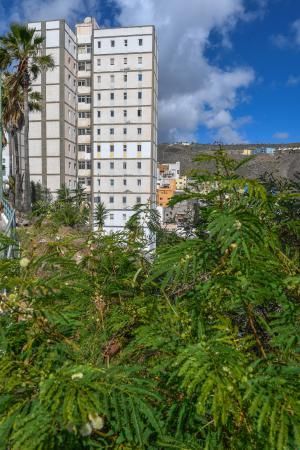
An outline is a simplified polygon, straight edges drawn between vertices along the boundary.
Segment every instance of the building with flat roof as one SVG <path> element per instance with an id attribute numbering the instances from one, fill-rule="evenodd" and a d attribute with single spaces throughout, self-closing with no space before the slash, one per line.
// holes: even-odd
<path id="1" fill-rule="evenodd" d="M 29 141 L 30 169 L 31 181 L 38 182 L 53 193 L 63 185 L 71 189 L 76 188 L 77 169 L 77 37 L 64 20 L 56 20 L 54 21 L 44 21 L 29 23 L 28 27 L 36 29 L 36 33 L 45 38 L 41 50 L 42 54 L 49 54 L 53 57 L 55 65 L 54 69 L 42 73 L 33 84 L 33 90 L 38 92 L 42 95 L 41 112 L 30 112 Z"/>
<path id="2" fill-rule="evenodd" d="M 30 113 L 30 138 L 29 142 L 31 181 L 39 182 L 53 193 L 64 184 L 72 190 L 79 183 L 85 190 L 94 209 L 102 201 L 108 211 L 104 229 L 109 232 L 121 230 L 132 214 L 135 204 L 148 204 L 155 208 L 156 200 L 157 154 L 157 100 L 158 84 L 157 41 L 154 26 L 139 26 L 116 28 L 101 28 L 93 17 L 87 17 L 84 22 L 76 25 L 76 34 L 71 30 L 64 20 L 35 22 L 28 24 L 45 38 L 42 52 L 53 55 L 55 62 L 55 69 L 42 74 L 34 83 L 34 90 L 40 92 L 43 98 L 41 112 Z"/>

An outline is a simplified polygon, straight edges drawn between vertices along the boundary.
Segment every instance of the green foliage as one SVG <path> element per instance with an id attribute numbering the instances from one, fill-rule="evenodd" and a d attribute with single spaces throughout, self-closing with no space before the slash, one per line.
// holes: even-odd
<path id="1" fill-rule="evenodd" d="M 107 211 L 103 202 L 101 202 L 96 205 L 95 218 L 95 223 L 97 227 L 101 230 L 103 229 L 105 223 L 105 219 L 106 219 L 108 215 L 108 211 Z"/>
<path id="2" fill-rule="evenodd" d="M 50 221 L 57 226 L 68 226 L 73 228 L 87 225 L 89 219 L 90 207 L 88 203 L 83 189 L 79 187 L 72 191 L 63 185 L 57 192 L 57 198 L 53 201 L 47 192 L 41 192 L 41 195 L 37 197 L 37 201 L 34 203 L 33 212 L 33 216 L 38 218 L 40 223 L 44 221 Z"/>
<path id="3" fill-rule="evenodd" d="M 86 201 L 80 189 L 74 193 L 63 187 L 54 203 L 49 205 L 35 226 L 22 235 L 21 258 L 0 262 L 0 450 L 124 449 L 293 450 L 300 447 L 299 424 L 299 306 L 300 302 L 298 185 L 277 184 L 243 179 L 235 173 L 240 164 L 221 151 L 205 158 L 216 164 L 215 175 L 195 173 L 189 190 L 174 201 L 189 198 L 198 203 L 199 217 L 192 238 L 179 238 L 160 231 L 157 215 L 144 205 L 139 206 L 123 232 L 110 235 L 83 231 L 76 225 L 65 234 L 58 224 L 70 223 L 69 208 L 79 211 Z M 149 244 L 155 232 L 159 242 L 156 252 L 149 253 Z M 1 248 L 10 243 L 1 240 Z"/>

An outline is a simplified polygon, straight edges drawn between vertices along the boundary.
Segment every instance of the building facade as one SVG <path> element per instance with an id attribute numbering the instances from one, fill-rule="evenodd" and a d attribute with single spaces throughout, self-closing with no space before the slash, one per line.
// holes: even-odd
<path id="1" fill-rule="evenodd" d="M 78 175 L 80 184 L 84 185 L 90 194 L 95 208 L 98 203 L 103 202 L 109 211 L 105 225 L 107 230 L 116 231 L 122 229 L 132 213 L 132 209 L 136 204 L 155 203 L 156 179 L 157 142 L 157 43 L 153 26 L 117 28 L 100 28 L 92 18 L 87 18 L 84 23 L 76 25 L 78 48 L 78 151 Z"/>
<path id="2" fill-rule="evenodd" d="M 34 83 L 33 90 L 42 94 L 41 112 L 30 112 L 29 147 L 31 180 L 40 183 L 53 194 L 63 185 L 73 190 L 76 185 L 77 166 L 77 49 L 76 36 L 63 19 L 55 21 L 44 21 L 27 24 L 31 28 L 36 28 L 36 33 L 45 38 L 41 50 L 42 54 L 49 54 L 53 57 L 55 65 L 54 69 L 41 74 Z"/>
<path id="3" fill-rule="evenodd" d="M 94 18 L 86 18 L 83 23 L 76 25 L 76 35 L 63 20 L 30 23 L 45 39 L 42 51 L 53 56 L 55 61 L 55 69 L 44 74 L 36 80 L 34 90 L 41 92 L 43 101 L 41 113 L 30 113 L 30 162 L 31 178 L 54 192 L 63 184 L 72 189 L 79 183 L 85 190 L 94 209 L 102 201 L 108 211 L 105 228 L 108 232 L 121 230 L 131 215 L 135 204 L 148 204 L 154 207 L 156 202 L 157 150 L 157 75 L 157 40 L 153 26 L 114 28 L 100 28 Z"/>

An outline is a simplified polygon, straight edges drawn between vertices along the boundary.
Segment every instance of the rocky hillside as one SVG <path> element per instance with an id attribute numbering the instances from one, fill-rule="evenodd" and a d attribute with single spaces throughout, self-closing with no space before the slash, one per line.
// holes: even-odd
<path id="1" fill-rule="evenodd" d="M 276 148 L 275 154 L 261 154 L 257 155 L 245 166 L 241 170 L 241 174 L 246 176 L 255 178 L 267 172 L 271 172 L 276 175 L 288 178 L 294 178 L 295 174 L 300 172 L 300 144 L 289 144 L 285 146 L 281 145 L 267 144 L 255 144 L 251 145 L 237 145 L 223 146 L 232 156 L 238 159 L 247 158 L 241 153 L 245 149 L 252 149 L 266 147 Z M 160 144 L 158 148 L 158 162 L 163 163 L 174 163 L 180 160 L 181 166 L 181 172 L 188 175 L 190 171 L 196 167 L 194 160 L 199 154 L 208 153 L 215 151 L 220 147 L 215 145 L 195 144 L 188 145 L 174 144 Z M 201 168 L 211 170 L 212 166 L 208 164 L 201 164 Z M 285 150 L 287 147 L 290 149 Z"/>

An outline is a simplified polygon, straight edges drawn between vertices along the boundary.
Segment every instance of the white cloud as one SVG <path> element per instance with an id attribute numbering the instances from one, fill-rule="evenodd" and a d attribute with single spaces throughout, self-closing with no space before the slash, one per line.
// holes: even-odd
<path id="1" fill-rule="evenodd" d="M 243 124 L 234 120 L 231 112 L 242 99 L 241 90 L 248 88 L 255 78 L 253 69 L 246 67 L 238 67 L 223 69 L 210 63 L 204 52 L 210 44 L 210 36 L 213 31 L 219 31 L 223 44 L 228 45 L 230 32 L 239 20 L 249 20 L 242 0 L 165 0 L 161 1 L 153 0 L 116 0 L 120 8 L 119 20 L 122 25 L 145 24 L 155 24 L 158 32 L 159 42 L 159 90 L 160 94 L 159 113 L 160 140 L 183 139 L 187 136 L 194 137 L 199 126 L 204 126 L 208 128 L 213 136 L 225 142 L 236 142 L 244 140 L 237 129 Z M 261 0 L 261 6 L 266 3 Z"/>
<path id="2" fill-rule="evenodd" d="M 300 19 L 297 19 L 292 25 L 292 32 L 294 36 L 294 40 L 297 45 L 300 45 Z"/>
<path id="3" fill-rule="evenodd" d="M 287 81 L 287 86 L 291 86 L 292 87 L 296 86 L 300 84 L 300 76 L 296 76 L 293 75 L 289 76 L 289 77 Z"/>
<path id="4" fill-rule="evenodd" d="M 265 7 L 267 0 L 253 0 L 252 4 L 256 4 L 256 8 L 250 11 L 244 6 L 249 3 L 245 0 L 106 0 L 113 6 L 117 5 L 120 9 L 119 22 L 124 25 L 155 24 L 158 30 L 159 42 L 159 90 L 160 94 L 159 117 L 160 140 L 183 139 L 189 137 L 194 139 L 198 128 L 204 126 L 208 129 L 213 139 L 217 138 L 226 142 L 235 142 L 244 140 L 239 130 L 245 123 L 242 118 L 234 119 L 233 112 L 235 107 L 246 99 L 245 90 L 254 82 L 255 76 L 253 69 L 249 67 L 233 67 L 221 68 L 211 63 L 206 55 L 206 51 L 210 44 L 211 33 L 217 31 L 220 36 L 220 52 L 223 45 L 230 46 L 230 34 L 239 20 L 248 21 L 258 17 Z M 64 18 L 73 25 L 76 20 L 81 20 L 83 15 L 95 15 L 101 24 L 101 10 L 102 0 L 14 0 L 7 20 L 30 20 Z"/>
<path id="5" fill-rule="evenodd" d="M 96 15 L 99 19 L 100 7 L 99 9 L 100 4 L 99 0 L 31 0 L 12 0 L 9 16 L 6 14 L 6 27 L 10 22 L 17 21 L 15 22 L 40 20 L 65 19 L 72 24 L 78 19 L 78 17 L 82 18 L 82 15 Z"/>
<path id="6" fill-rule="evenodd" d="M 279 34 L 271 36 L 271 41 L 272 41 L 274 45 L 281 49 L 283 49 L 300 46 L 300 19 L 298 19 L 292 23 L 291 24 L 289 29 L 286 34 Z"/>
<path id="7" fill-rule="evenodd" d="M 285 132 L 278 132 L 274 134 L 273 133 L 273 138 L 274 138 L 278 140 L 285 140 L 289 138 L 289 133 Z"/>

